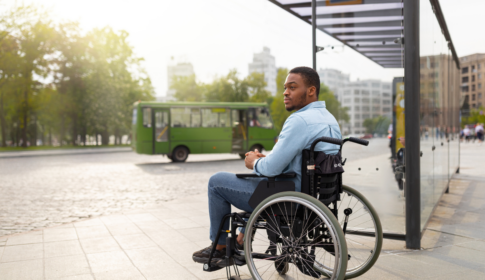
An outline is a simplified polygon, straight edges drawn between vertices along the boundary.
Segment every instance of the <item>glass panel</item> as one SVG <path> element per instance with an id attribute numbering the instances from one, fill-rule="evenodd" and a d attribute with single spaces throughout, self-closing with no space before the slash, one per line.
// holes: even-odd
<path id="1" fill-rule="evenodd" d="M 146 127 L 151 127 L 152 121 L 152 119 L 151 108 L 143 108 L 143 126 Z"/>
<path id="2" fill-rule="evenodd" d="M 168 131 L 167 133 L 168 127 L 168 112 L 166 111 L 156 111 L 155 114 L 155 133 L 156 141 L 159 142 L 167 142 L 168 140 Z"/>
<path id="3" fill-rule="evenodd" d="M 211 108 L 209 109 L 201 109 L 202 115 L 202 127 L 225 127 L 229 125 L 229 110 L 228 110 L 224 108 Z"/>
<path id="4" fill-rule="evenodd" d="M 447 187 L 451 176 L 458 165 L 457 135 L 458 129 L 458 101 L 459 96 L 458 87 L 458 71 L 440 27 L 429 1 L 420 1 L 420 51 L 421 55 L 420 64 L 420 113 L 421 147 L 422 155 L 420 164 L 421 172 L 421 230 L 425 227 L 433 210 Z"/>
<path id="5" fill-rule="evenodd" d="M 135 108 L 133 109 L 132 124 L 135 125 L 136 125 L 137 121 L 137 108 Z"/>
<path id="6" fill-rule="evenodd" d="M 252 108 L 250 109 L 249 110 L 249 126 L 252 127 L 260 127 L 268 129 L 272 129 L 273 125 L 271 117 L 269 112 L 267 108 Z"/>
<path id="7" fill-rule="evenodd" d="M 200 127 L 201 125 L 201 116 L 200 109 L 198 108 L 171 108 L 171 116 L 172 114 L 171 125 L 173 127 Z"/>

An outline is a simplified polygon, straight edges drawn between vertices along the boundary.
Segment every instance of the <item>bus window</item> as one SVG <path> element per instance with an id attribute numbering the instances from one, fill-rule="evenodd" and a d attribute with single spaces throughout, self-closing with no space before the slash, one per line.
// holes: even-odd
<path id="1" fill-rule="evenodd" d="M 209 109 L 201 109 L 202 113 L 202 127 L 224 127 L 228 126 L 229 122 L 229 111 L 224 108 L 211 108 Z"/>
<path id="2" fill-rule="evenodd" d="M 136 125 L 137 121 L 137 108 L 135 108 L 133 109 L 132 124 L 135 125 Z"/>
<path id="3" fill-rule="evenodd" d="M 143 126 L 146 127 L 151 127 L 152 125 L 152 119 L 151 108 L 143 108 Z"/>
<path id="4" fill-rule="evenodd" d="M 200 127 L 201 121 L 200 109 L 198 108 L 171 108 L 171 127 Z"/>
<path id="5" fill-rule="evenodd" d="M 168 112 L 166 111 L 155 111 L 155 133 L 156 141 L 159 142 L 167 142 L 168 140 L 168 135 L 167 131 L 168 127 Z"/>
<path id="6" fill-rule="evenodd" d="M 260 127 L 268 129 L 272 129 L 273 128 L 273 124 L 271 119 L 270 114 L 267 108 L 250 108 L 249 111 L 249 126 L 252 127 Z"/>

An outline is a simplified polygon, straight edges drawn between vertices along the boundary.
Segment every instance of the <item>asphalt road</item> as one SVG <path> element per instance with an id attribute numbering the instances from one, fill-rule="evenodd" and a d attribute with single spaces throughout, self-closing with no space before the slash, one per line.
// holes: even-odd
<path id="1" fill-rule="evenodd" d="M 242 173 L 249 172 L 237 155 L 227 154 L 205 155 L 190 155 L 186 163 L 173 164 L 166 157 L 139 155 L 133 152 L 86 154 L 9 158 L 0 158 L 0 236 L 71 222 L 90 217 L 118 213 L 129 210 L 156 207 L 159 203 L 177 198 L 206 192 L 207 182 L 212 174 L 219 171 Z M 351 143 L 345 145 L 343 154 L 349 161 L 360 160 L 389 152 L 387 139 L 374 139 L 367 148 Z"/>

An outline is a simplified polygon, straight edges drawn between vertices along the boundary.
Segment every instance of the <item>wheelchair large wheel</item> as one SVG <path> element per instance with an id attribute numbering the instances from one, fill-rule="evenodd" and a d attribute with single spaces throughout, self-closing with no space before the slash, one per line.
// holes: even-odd
<path id="1" fill-rule="evenodd" d="M 269 197 L 259 204 L 250 216 L 246 228 L 244 251 L 247 265 L 253 279 L 275 279 L 280 275 L 290 279 L 313 279 L 317 278 L 344 279 L 347 265 L 347 249 L 344 234 L 336 218 L 326 206 L 311 196 L 297 192 L 281 192 Z"/>
<path id="2" fill-rule="evenodd" d="M 383 239 L 383 233 L 380 220 L 375 210 L 366 198 L 362 194 L 350 187 L 343 185 L 343 192 L 341 195 L 341 201 L 337 202 L 338 212 L 338 217 L 340 224 L 344 231 L 349 257 L 346 274 L 346 279 L 354 278 L 363 274 L 371 268 L 377 260 L 381 251 Z"/>

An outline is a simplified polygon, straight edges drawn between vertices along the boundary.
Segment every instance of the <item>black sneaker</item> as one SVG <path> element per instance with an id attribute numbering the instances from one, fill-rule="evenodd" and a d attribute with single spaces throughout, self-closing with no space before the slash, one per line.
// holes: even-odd
<path id="1" fill-rule="evenodd" d="M 193 261 L 199 263 L 207 263 L 209 259 L 209 258 L 212 248 L 213 245 L 210 246 L 195 252 L 193 255 Z M 210 263 L 214 264 L 225 258 L 226 254 L 226 248 L 225 248 L 221 250 L 215 250 L 213 256 Z"/>

